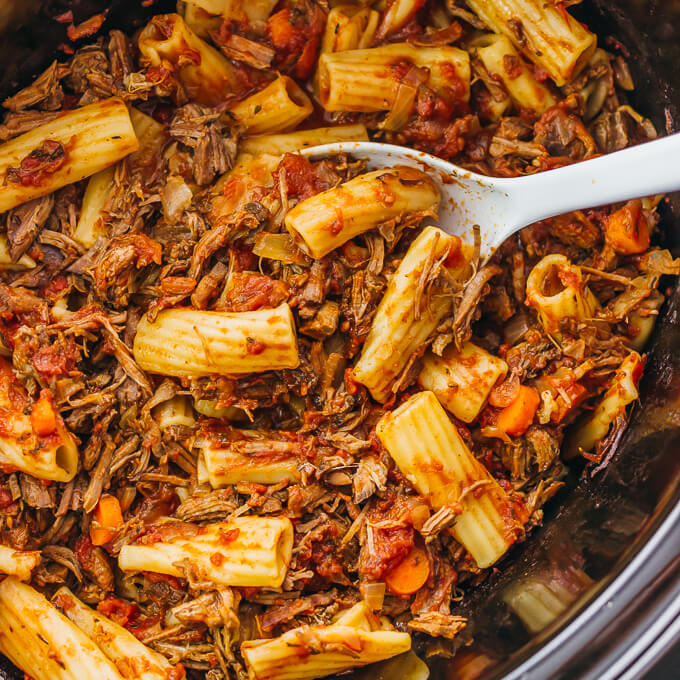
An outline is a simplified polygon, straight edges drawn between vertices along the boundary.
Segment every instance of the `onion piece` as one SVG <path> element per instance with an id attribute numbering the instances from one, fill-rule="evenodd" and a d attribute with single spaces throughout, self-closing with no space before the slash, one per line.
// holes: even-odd
<path id="1" fill-rule="evenodd" d="M 376 582 L 374 583 L 362 583 L 360 586 L 360 591 L 364 600 L 369 608 L 373 611 L 382 609 L 383 605 L 386 588 L 385 582 Z"/>

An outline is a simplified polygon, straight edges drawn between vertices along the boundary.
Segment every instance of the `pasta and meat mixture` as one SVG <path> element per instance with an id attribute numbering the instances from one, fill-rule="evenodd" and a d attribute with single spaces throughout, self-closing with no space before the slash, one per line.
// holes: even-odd
<path id="1" fill-rule="evenodd" d="M 651 139 L 656 129 L 626 103 L 634 84 L 622 54 L 606 48 L 560 4 L 538 0 L 392 0 L 354 4 L 329 0 L 188 0 L 173 13 L 154 16 L 132 36 L 113 29 L 68 47 L 33 83 L 5 101 L 0 152 L 0 524 L 0 650 L 34 680 L 313 679 L 391 659 L 391 676 L 421 680 L 429 674 L 422 659 L 453 654 L 465 639 L 466 621 L 455 608 L 543 518 L 543 506 L 565 486 L 566 471 L 605 466 L 626 426 L 645 360 L 643 350 L 664 299 L 661 277 L 680 273 L 680 262 L 654 244 L 661 196 L 567 214 L 529 226 L 502 246 L 487 263 L 479 260 L 479 248 L 436 227 L 440 190 L 427 173 L 409 166 L 372 170 L 346 154 L 312 161 L 300 151 L 325 142 L 371 139 L 425 150 L 481 174 L 511 177 L 548 170 Z M 100 15 L 68 30 L 75 41 L 106 23 Z"/>

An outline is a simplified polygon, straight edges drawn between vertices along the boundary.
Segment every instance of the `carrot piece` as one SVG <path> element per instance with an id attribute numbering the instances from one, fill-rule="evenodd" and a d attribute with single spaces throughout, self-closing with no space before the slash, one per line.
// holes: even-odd
<path id="1" fill-rule="evenodd" d="M 38 436 L 45 436 L 54 432 L 57 428 L 57 421 L 55 412 L 50 398 L 48 394 L 41 394 L 41 396 L 33 405 L 30 418 L 33 429 Z"/>
<path id="2" fill-rule="evenodd" d="M 640 199 L 630 201 L 607 217 L 605 224 L 605 237 L 607 242 L 617 253 L 626 255 L 640 253 L 648 250 L 650 246 L 649 225 L 644 215 L 641 211 L 641 203 Z"/>
<path id="3" fill-rule="evenodd" d="M 496 424 L 498 428 L 510 435 L 516 436 L 521 435 L 528 429 L 532 422 L 540 401 L 540 397 L 536 389 L 521 384 L 517 398 L 509 405 L 500 411 Z"/>
<path id="4" fill-rule="evenodd" d="M 422 547 L 418 546 L 414 546 L 403 560 L 389 571 L 385 576 L 385 584 L 392 594 L 399 596 L 408 596 L 416 592 L 427 582 L 430 572 L 430 566 L 428 556 L 426 550 Z"/>
<path id="5" fill-rule="evenodd" d="M 116 535 L 118 529 L 122 526 L 124 522 L 119 501 L 115 496 L 109 495 L 103 495 L 100 499 L 95 509 L 92 523 L 90 529 L 90 538 L 93 545 L 98 546 L 110 542 Z"/>

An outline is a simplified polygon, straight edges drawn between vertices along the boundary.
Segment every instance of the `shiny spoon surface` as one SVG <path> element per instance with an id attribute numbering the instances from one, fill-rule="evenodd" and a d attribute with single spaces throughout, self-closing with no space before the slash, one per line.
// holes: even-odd
<path id="1" fill-rule="evenodd" d="M 481 256 L 484 261 L 510 236 L 522 228 L 537 221 L 576 210 L 680 190 L 680 132 L 636 146 L 552 170 L 513 178 L 498 178 L 485 176 L 469 171 L 426 153 L 399 146 L 374 142 L 340 142 L 303 149 L 302 154 L 316 160 L 342 153 L 367 161 L 369 171 L 404 164 L 423 170 L 435 180 L 442 193 L 438 224 L 444 230 L 472 243 L 474 226 L 479 224 L 481 236 Z"/>

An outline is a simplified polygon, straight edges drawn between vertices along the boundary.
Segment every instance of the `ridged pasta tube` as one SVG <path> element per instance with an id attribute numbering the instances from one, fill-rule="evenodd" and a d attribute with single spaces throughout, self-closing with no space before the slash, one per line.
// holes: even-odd
<path id="1" fill-rule="evenodd" d="M 333 127 L 327 127 L 303 130 L 280 134 L 268 134 L 247 138 L 242 141 L 239 148 L 241 152 L 255 155 L 266 154 L 282 155 L 289 152 L 293 152 L 319 145 L 337 142 L 350 141 L 368 141 L 368 136 L 366 128 L 363 124 L 353 124 Z"/>
<path id="2" fill-rule="evenodd" d="M 298 455 L 302 449 L 300 443 L 292 438 L 270 438 L 253 431 L 229 429 L 226 437 L 212 435 L 208 431 L 196 444 L 199 452 L 199 482 L 208 481 L 214 489 L 243 482 L 262 484 L 276 484 L 286 480 L 293 482 L 300 479 Z"/>
<path id="3" fill-rule="evenodd" d="M 282 584 L 291 559 L 293 540 L 293 526 L 288 518 L 260 517 L 238 517 L 232 521 L 197 527 L 193 535 L 155 543 L 123 546 L 119 555 L 119 567 L 125 571 L 150 571 L 178 577 L 191 576 L 199 580 L 227 586 L 260 587 L 278 587 Z"/>
<path id="4" fill-rule="evenodd" d="M 297 368 L 299 361 L 294 324 L 290 307 L 285 303 L 274 309 L 264 309 L 248 312 L 226 312 L 204 311 L 182 308 L 162 311 L 152 323 L 145 316 L 139 323 L 133 346 L 134 358 L 143 370 L 173 376 L 201 376 L 213 374 L 240 374 L 287 368 Z"/>
<path id="5" fill-rule="evenodd" d="M 546 332 L 559 336 L 559 324 L 561 319 L 569 317 L 579 320 L 592 319 L 595 311 L 599 306 L 597 299 L 584 282 L 580 267 L 571 263 L 563 254 L 552 254 L 546 256 L 537 263 L 528 276 L 526 287 L 527 302 L 537 310 L 540 322 Z"/>
<path id="6" fill-rule="evenodd" d="M 527 65 L 522 59 L 510 40 L 505 35 L 489 34 L 475 41 L 475 51 L 489 74 L 492 78 L 500 80 L 507 91 L 519 107 L 541 113 L 556 103 L 556 99 L 548 88 L 537 80 Z"/>
<path id="7" fill-rule="evenodd" d="M 107 235 L 104 219 L 104 210 L 114 185 L 115 166 L 110 166 L 90 177 L 82 200 L 80 214 L 73 236 L 74 240 L 89 248 L 93 245 L 98 237 Z M 131 106 L 129 113 L 133 128 L 139 144 L 138 150 L 130 154 L 130 159 L 134 162 L 144 161 L 158 149 L 163 140 L 163 126 L 152 118 Z"/>
<path id="8" fill-rule="evenodd" d="M 293 629 L 274 639 L 252 640 L 242 643 L 241 652 L 246 663 L 250 680 L 312 680 L 387 659 L 411 650 L 411 639 L 409 634 L 390 630 L 381 630 L 379 620 L 369 612 L 362 602 L 337 616 L 336 622 L 326 626 L 304 626 Z"/>
<path id="9" fill-rule="evenodd" d="M 567 455 L 576 455 L 582 452 L 593 452 L 598 442 L 605 438 L 617 417 L 624 415 L 627 407 L 639 397 L 637 386 L 643 371 L 643 364 L 641 356 L 636 352 L 631 352 L 623 361 L 613 378 L 610 385 L 599 404 L 592 413 L 574 432 L 569 438 L 566 449 Z"/>
<path id="10" fill-rule="evenodd" d="M 465 0 L 475 13 L 495 32 L 504 34 L 532 61 L 546 71 L 558 86 L 562 86 L 578 74 L 588 61 L 596 47 L 596 36 L 569 14 L 563 6 L 540 0 Z"/>
<path id="11" fill-rule="evenodd" d="M 0 438 L 0 467 L 6 472 L 20 470 L 39 479 L 66 482 L 71 481 L 77 472 L 79 456 L 75 439 L 67 429 L 62 419 L 55 410 L 50 398 L 46 395 L 32 403 L 23 387 L 15 377 L 11 365 L 5 359 L 0 359 L 0 407 L 4 412 L 4 426 Z"/>
<path id="12" fill-rule="evenodd" d="M 40 551 L 29 551 L 17 550 L 8 546 L 0 545 L 0 573 L 13 576 L 22 581 L 29 581 L 33 570 L 41 563 L 41 555 Z"/>
<path id="13" fill-rule="evenodd" d="M 146 646 L 122 626 L 84 604 L 66 587 L 61 587 L 53 596 L 52 603 L 79 629 L 93 642 L 97 645 L 109 660 L 113 663 L 120 674 L 126 680 L 168 680 L 174 668 L 165 657 Z M 179 670 L 174 670 L 173 680 L 181 680 L 185 675 Z"/>
<path id="14" fill-rule="evenodd" d="M 460 239 L 448 235 L 436 227 L 426 227 L 413 242 L 391 280 L 377 310 L 359 359 L 353 370 L 354 378 L 367 387 L 377 401 L 386 402 L 392 394 L 392 385 L 405 367 L 412 354 L 417 351 L 451 309 L 451 299 L 448 295 L 434 296 L 418 310 L 418 296 L 419 282 L 428 263 L 460 248 Z M 461 263 L 457 270 L 450 270 L 453 275 L 465 274 L 467 263 L 461 255 Z"/>
<path id="15" fill-rule="evenodd" d="M 289 76 L 280 76 L 263 89 L 230 108 L 230 112 L 236 119 L 244 134 L 254 135 L 285 132 L 293 129 L 312 113 L 313 106 L 309 98 L 295 82 Z"/>
<path id="16" fill-rule="evenodd" d="M 191 399 L 183 395 L 178 395 L 160 404 L 153 409 L 153 415 L 161 431 L 173 426 L 180 426 L 193 427 L 195 424 L 195 415 Z"/>
<path id="17" fill-rule="evenodd" d="M 114 184 L 114 167 L 110 166 L 90 177 L 82 201 L 80 214 L 76 228 L 73 234 L 73 238 L 87 248 L 91 247 L 99 237 L 106 237 L 105 218 L 103 212 Z"/>
<path id="18" fill-rule="evenodd" d="M 423 366 L 418 379 L 419 383 L 424 389 L 432 391 L 443 406 L 461 420 L 468 423 L 475 419 L 484 405 L 492 388 L 499 379 L 507 374 L 508 367 L 506 362 L 470 342 L 465 342 L 460 351 L 453 344 L 449 345 L 441 357 L 429 352 L 423 357 Z"/>
<path id="19" fill-rule="evenodd" d="M 253 23 L 258 26 L 266 21 L 278 0 L 249 0 L 245 2 L 242 0 L 185 0 L 190 4 L 194 5 L 213 15 L 218 15 L 230 21 L 240 23 L 244 22 Z"/>
<path id="20" fill-rule="evenodd" d="M 377 424 L 376 433 L 402 473 L 435 511 L 448 506 L 457 515 L 452 534 L 470 553 L 480 568 L 489 567 L 501 558 L 516 540 L 528 518 L 522 506 L 511 502 L 507 494 L 484 466 L 471 453 L 433 393 L 428 391 L 416 394 L 394 411 L 386 413 Z"/>
<path id="21" fill-rule="evenodd" d="M 138 149 L 138 143 L 127 108 L 120 98 L 110 98 L 63 113 L 57 118 L 0 145 L 0 213 L 31 200 L 52 193 L 58 189 L 93 175 Z"/>
<path id="22" fill-rule="evenodd" d="M 405 166 L 394 166 L 393 168 L 373 171 L 356 177 L 338 186 L 309 198 L 296 205 L 285 217 L 285 226 L 300 248 L 318 260 L 353 238 L 388 220 L 402 217 L 407 213 L 436 210 L 440 200 L 440 192 L 434 181 L 424 172 Z"/>
<path id="23" fill-rule="evenodd" d="M 31 587 L 10 576 L 0 582 L 0 651 L 33 680 L 124 680 L 110 661 L 91 639 L 60 612 L 41 594 Z"/>
<path id="24" fill-rule="evenodd" d="M 465 101 L 469 100 L 470 77 L 469 55 L 465 51 L 449 46 L 416 48 L 407 43 L 396 43 L 385 46 L 321 54 L 318 64 L 318 82 L 320 99 L 325 111 L 379 112 L 391 110 L 399 99 L 405 64 L 427 69 L 426 85 L 437 92 L 445 88 L 458 99 Z"/>
<path id="25" fill-rule="evenodd" d="M 340 5 L 331 9 L 328 16 L 320 53 L 369 48 L 377 29 L 380 16 L 379 12 L 367 7 L 352 5 Z"/>
<path id="26" fill-rule="evenodd" d="M 231 94 L 240 90 L 236 68 L 217 50 L 195 34 L 178 14 L 155 15 L 141 32 L 138 41 L 138 45 L 142 58 L 142 63 L 155 67 L 163 66 L 175 72 L 189 100 L 208 106 L 214 106 L 224 101 Z"/>

